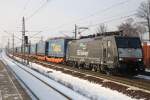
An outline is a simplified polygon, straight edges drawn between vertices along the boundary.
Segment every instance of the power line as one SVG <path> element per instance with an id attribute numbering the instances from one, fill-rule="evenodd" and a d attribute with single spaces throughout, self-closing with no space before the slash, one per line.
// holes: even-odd
<path id="1" fill-rule="evenodd" d="M 42 32 L 43 31 L 40 31 L 36 33 L 31 36 L 30 37 L 30 38 L 34 38 L 34 37 Z"/>
<path id="2" fill-rule="evenodd" d="M 86 20 L 91 17 L 95 16 L 96 14 L 100 12 L 101 13 L 105 12 L 113 8 L 115 8 L 119 6 L 127 3 L 133 0 L 124 0 L 126 1 L 122 1 L 118 3 L 112 5 L 104 9 L 98 11 L 85 17 L 79 19 L 66 23 L 62 24 L 59 26 L 51 30 L 54 30 L 65 26 L 66 25 L 77 22 L 81 21 Z"/>
<path id="3" fill-rule="evenodd" d="M 20 39 L 18 40 L 22 40 L 22 39 L 14 35 L 14 32 L 9 32 L 1 28 L 1 30 L 4 30 L 2 31 L 9 35 L 12 35 L 13 34 L 15 38 Z"/>
<path id="4" fill-rule="evenodd" d="M 111 9 L 124 4 L 132 0 L 126 0 L 112 5 L 109 7 L 102 10 L 95 12 L 97 13 L 90 14 L 90 15 L 83 18 L 81 18 L 77 20 L 74 21 L 76 21 L 85 20 L 90 17 L 95 16 L 95 14 L 99 13 L 99 12 L 103 13 L 101 12 L 105 12 Z M 27 20 L 31 19 L 34 15 L 38 13 L 47 3 L 49 1 L 45 1 L 45 3 L 44 3 L 36 10 L 28 17 L 27 16 Z M 63 25 L 59 26 L 59 28 L 65 25 L 64 23 Z M 27 0 L 29 1 L 31 0 Z M 70 23 L 71 23 L 71 22 L 70 21 Z M 68 22 L 68 24 L 69 24 L 69 23 Z M 57 27 L 57 29 L 58 29 L 58 28 Z"/>
<path id="5" fill-rule="evenodd" d="M 8 35 L 12 35 L 13 34 L 15 38 L 19 39 L 17 40 L 22 40 L 22 39 L 16 36 L 12 33 L 11 34 L 5 31 L 3 32 L 10 34 Z"/>
<path id="6" fill-rule="evenodd" d="M 135 15 L 137 13 L 133 13 L 125 16 L 117 17 L 112 19 L 106 20 L 102 22 L 90 25 L 84 25 L 87 26 L 89 28 L 97 26 L 97 25 L 109 23 L 114 21 L 123 19 L 128 18 L 129 18 Z M 87 30 L 82 31 L 81 33 L 85 31 Z"/>
<path id="7" fill-rule="evenodd" d="M 102 19 L 101 18 L 101 16 L 97 17 L 97 19 L 104 20 L 106 20 L 112 18 L 117 17 L 121 15 L 123 15 L 127 13 L 130 12 L 131 14 L 136 13 L 137 10 L 135 9 L 127 12 L 123 12 L 119 13 L 116 15 L 110 17 L 110 16 L 106 18 L 106 17 Z M 88 21 L 84 22 L 84 23 L 88 23 L 86 22 Z M 125 15 L 125 16 L 126 16 L 127 15 Z M 83 23 L 82 22 L 82 24 L 83 24 Z"/>
<path id="8" fill-rule="evenodd" d="M 102 13 L 107 11 L 113 8 L 117 7 L 121 5 L 123 5 L 133 0 L 126 0 L 124 1 L 119 2 L 115 4 L 114 4 L 107 8 L 105 8 L 94 13 L 82 18 L 81 18 L 76 21 L 84 20 L 90 17 L 92 17 L 96 15 L 98 13 Z"/>
<path id="9" fill-rule="evenodd" d="M 31 19 L 34 15 L 38 13 L 41 9 L 45 7 L 50 0 L 47 0 L 38 8 L 28 17 L 25 19 L 27 20 Z"/>
<path id="10" fill-rule="evenodd" d="M 24 6 L 23 9 L 23 11 L 25 11 L 28 5 L 31 0 L 27 0 L 27 1 Z"/>
<path id="11" fill-rule="evenodd" d="M 22 16 L 20 17 L 24 16 L 24 12 L 27 8 L 28 5 L 31 0 L 27 0 L 24 6 L 23 7 L 22 11 L 20 12 L 19 16 Z"/>
<path id="12" fill-rule="evenodd" d="M 124 0 L 126 1 L 122 1 L 118 3 L 112 5 L 102 10 L 100 10 L 95 13 L 89 15 L 83 18 L 81 18 L 77 20 L 73 21 L 73 22 L 83 20 L 81 21 L 85 20 L 90 17 L 95 16 L 95 14 L 99 13 L 99 12 L 103 13 L 101 12 L 105 12 L 111 9 L 124 4 L 132 0 Z M 44 3 L 36 10 L 28 17 L 27 16 L 27 20 L 31 19 L 34 15 L 38 13 L 45 5 L 46 7 L 46 5 L 49 1 L 50 0 L 46 1 L 44 2 L 46 3 Z M 70 22 L 66 24 L 63 24 L 60 26 L 55 29 L 57 29 L 65 25 L 72 23 L 72 22 Z"/>
<path id="13" fill-rule="evenodd" d="M 119 17 L 108 20 L 103 21 L 103 22 L 91 25 L 88 26 L 91 27 L 102 24 L 107 23 L 108 23 L 118 20 L 128 18 L 133 16 L 137 13 L 132 13 L 134 14 L 131 14 L 124 16 Z"/>
<path id="14" fill-rule="evenodd" d="M 109 23 L 115 21 L 127 18 L 129 18 L 135 15 L 135 14 L 136 13 L 132 14 L 129 15 L 116 18 L 115 18 L 101 22 L 102 23 L 93 24 L 88 26 L 89 28 L 97 26 L 97 25 Z"/>
<path id="15" fill-rule="evenodd" d="M 108 19 L 102 19 L 103 21 L 99 23 L 94 24 L 90 25 L 92 24 L 88 25 L 83 25 L 89 27 L 94 27 L 94 26 L 106 23 L 108 23 L 118 20 L 128 18 L 134 16 L 136 14 L 134 9 L 132 12 L 133 13 L 123 16 L 121 16 L 117 17 L 119 16 L 110 17 L 111 19 L 106 18 Z"/>

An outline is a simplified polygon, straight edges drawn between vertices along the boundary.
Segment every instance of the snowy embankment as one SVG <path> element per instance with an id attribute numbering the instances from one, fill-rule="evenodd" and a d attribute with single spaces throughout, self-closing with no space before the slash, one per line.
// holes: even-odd
<path id="1" fill-rule="evenodd" d="M 150 80 L 150 76 L 148 75 L 138 75 L 134 77 L 147 80 Z M 146 74 L 147 73 L 150 73 L 150 69 L 145 69 Z"/>
<path id="2" fill-rule="evenodd" d="M 150 76 L 142 75 L 139 75 L 135 76 L 135 77 L 143 79 L 150 80 Z"/>
<path id="3" fill-rule="evenodd" d="M 19 78 L 20 80 L 24 82 L 26 86 L 31 89 L 33 94 L 34 92 L 34 96 L 35 95 L 37 99 L 42 100 L 51 100 L 49 99 L 56 100 L 66 100 L 69 99 L 64 96 L 66 96 L 70 98 L 70 99 L 77 100 L 87 100 L 89 99 L 79 94 L 64 86 L 53 80 L 52 80 L 37 72 L 28 67 L 16 62 L 14 64 L 14 60 L 11 59 L 7 57 L 5 53 L 2 54 L 3 62 L 7 65 L 8 65 Z M 57 90 L 64 94 L 65 95 L 63 95 L 56 91 Z M 55 88 L 56 90 L 52 89 Z M 19 68 L 18 66 L 19 64 Z M 45 82 L 42 82 L 43 81 Z M 54 88 L 51 88 L 52 87 Z"/>
<path id="4" fill-rule="evenodd" d="M 150 69 L 147 69 L 144 71 L 149 72 L 150 72 Z"/>
<path id="5" fill-rule="evenodd" d="M 50 78 L 66 86 L 70 86 L 68 87 L 79 93 L 93 100 L 131 100 L 133 99 L 123 94 L 118 92 L 119 91 L 112 90 L 108 88 L 102 87 L 101 85 L 94 83 L 87 81 L 89 80 L 84 80 L 77 77 L 72 76 L 67 74 L 65 74 L 60 71 L 53 70 L 49 68 L 46 68 L 42 66 L 35 63 L 30 63 L 30 67 L 35 70 L 36 70 Z M 17 57 L 15 58 L 21 61 L 21 59 Z"/>

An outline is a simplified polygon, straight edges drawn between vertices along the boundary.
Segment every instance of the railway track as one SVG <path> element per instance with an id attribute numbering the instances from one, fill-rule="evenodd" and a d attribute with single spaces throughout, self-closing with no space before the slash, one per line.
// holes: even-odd
<path id="1" fill-rule="evenodd" d="M 65 73 L 75 76 L 80 77 L 80 78 L 88 80 L 92 82 L 95 82 L 102 85 L 102 86 L 110 88 L 131 96 L 132 97 L 134 97 L 138 99 L 145 98 L 147 100 L 149 100 L 150 98 L 150 81 L 148 80 L 141 79 L 132 77 L 122 77 L 114 76 L 110 76 L 103 74 L 95 72 L 90 72 L 92 71 L 86 70 L 80 69 L 80 70 L 76 68 L 67 66 L 65 65 L 56 64 L 48 63 L 47 62 L 34 60 L 33 62 L 37 63 L 44 66 L 55 70 L 62 71 L 64 73 Z"/>
<path id="2" fill-rule="evenodd" d="M 89 81 L 97 83 L 104 86 L 105 87 L 112 88 L 110 89 L 116 90 L 123 93 L 131 96 L 132 97 L 136 97 L 137 99 L 144 98 L 146 99 L 144 100 L 149 100 L 150 98 L 150 81 L 142 79 L 129 77 L 122 77 L 112 76 L 108 76 L 104 74 L 93 72 L 86 70 L 78 70 L 77 68 L 73 68 L 68 66 L 61 65 L 60 67 L 60 65 L 47 63 L 46 62 L 36 61 L 36 63 L 38 63 L 44 66 L 49 67 L 55 70 L 61 71 L 68 74 L 78 77 L 83 78 L 81 79 L 89 80 Z"/>
<path id="3" fill-rule="evenodd" d="M 44 78 L 41 78 L 43 75 L 39 77 L 35 75 L 38 75 L 34 73 L 31 72 L 33 71 L 29 71 L 32 70 L 29 68 L 30 70 L 27 70 L 28 68 L 23 68 L 21 64 L 17 63 L 14 61 L 11 62 L 16 65 L 19 69 L 20 71 L 20 69 L 29 74 L 31 76 L 29 77 L 34 77 L 35 79 L 39 81 L 46 86 L 44 86 L 45 87 L 48 87 L 46 88 L 51 90 L 50 92 L 49 90 L 49 95 L 50 97 L 50 94 L 54 94 L 51 92 L 57 92 L 55 93 L 59 94 L 52 99 L 59 99 L 61 98 L 63 100 L 71 100 L 76 98 L 88 100 L 89 99 L 79 94 L 74 92 L 74 91 L 71 92 L 70 90 L 69 93 L 70 91 L 73 95 L 74 96 L 69 96 L 69 95 L 56 88 L 47 82 L 42 79 Z M 11 68 L 11 69 L 15 75 L 21 82 L 28 90 L 32 95 L 37 100 L 49 100 L 49 97 L 46 97 L 43 98 L 39 97 L 39 95 L 33 91 L 31 87 L 27 85 L 24 81 L 14 70 L 14 69 Z M 10 67 L 6 62 L 5 60 L 5 64 Z M 42 89 L 43 91 L 43 87 L 43 86 L 42 87 Z M 48 80 L 50 80 L 49 77 Z M 32 81 L 34 81 L 33 79 Z M 52 79 L 51 81 L 53 81 Z M 46 98 L 48 99 L 45 99 Z"/>
<path id="4" fill-rule="evenodd" d="M 87 78 L 87 79 L 92 77 L 98 79 L 105 79 L 110 80 L 116 83 L 120 84 L 124 84 L 125 85 L 126 83 L 126 87 L 128 85 L 137 87 L 144 90 L 147 90 L 147 92 L 150 92 L 150 81 L 148 80 L 142 79 L 131 77 L 125 77 L 121 76 L 123 77 L 115 76 L 111 76 L 111 75 L 109 76 L 101 73 L 93 72 L 86 70 L 79 69 L 81 70 L 79 70 L 76 68 L 71 67 L 71 68 L 68 66 L 57 64 L 52 64 L 40 61 L 35 61 L 35 62 L 45 66 L 48 67 L 52 66 L 54 69 L 69 73 L 73 73 L 73 74 L 81 76 Z"/>

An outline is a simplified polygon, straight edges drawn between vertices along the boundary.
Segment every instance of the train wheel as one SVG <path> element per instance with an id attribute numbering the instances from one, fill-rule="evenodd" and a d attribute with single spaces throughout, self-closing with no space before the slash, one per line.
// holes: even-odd
<path id="1" fill-rule="evenodd" d="M 104 71 L 106 72 L 106 75 L 112 75 L 112 72 L 109 70 Z"/>
<path id="2" fill-rule="evenodd" d="M 84 63 L 80 63 L 79 65 L 78 63 L 78 69 L 84 69 Z"/>
<path id="3" fill-rule="evenodd" d="M 92 67 L 92 71 L 97 72 L 98 68 L 98 66 L 94 65 Z"/>
<path id="4" fill-rule="evenodd" d="M 74 62 L 72 60 L 70 63 L 71 68 L 72 67 L 74 67 Z"/>
<path id="5" fill-rule="evenodd" d="M 77 62 L 73 62 L 73 67 L 77 68 L 78 67 L 78 63 Z"/>
<path id="6" fill-rule="evenodd" d="M 105 71 L 107 75 L 115 75 L 116 74 L 117 76 L 118 70 L 116 69 L 110 68 L 106 68 Z"/>
<path id="7" fill-rule="evenodd" d="M 100 72 L 105 73 L 105 70 L 103 65 L 101 66 L 100 67 Z"/>
<path id="8" fill-rule="evenodd" d="M 79 64 L 78 69 L 82 69 L 82 68 Z"/>
<path id="9" fill-rule="evenodd" d="M 105 69 L 106 76 L 107 75 L 112 75 L 113 72 L 111 71 L 114 71 L 106 66 Z"/>
<path id="10" fill-rule="evenodd" d="M 89 64 L 85 64 L 83 65 L 84 69 L 89 70 L 90 68 Z"/>
<path id="11" fill-rule="evenodd" d="M 89 66 L 88 70 L 92 70 L 92 64 L 89 64 Z"/>

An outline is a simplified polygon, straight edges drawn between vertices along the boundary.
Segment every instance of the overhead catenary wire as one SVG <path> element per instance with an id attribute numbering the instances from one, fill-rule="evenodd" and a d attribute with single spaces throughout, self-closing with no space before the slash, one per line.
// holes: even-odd
<path id="1" fill-rule="evenodd" d="M 108 7 L 98 11 L 85 17 L 79 19 L 76 21 L 82 21 L 91 17 L 97 15 L 97 13 L 101 13 L 111 10 L 112 8 L 116 8 L 117 7 L 125 4 L 132 1 L 133 0 L 124 0 L 126 1 L 122 1 L 112 5 Z"/>
<path id="2" fill-rule="evenodd" d="M 111 19 L 105 20 L 101 22 L 93 24 L 85 25 L 83 26 L 87 26 L 89 29 L 87 30 L 80 31 L 80 33 L 87 32 L 85 31 L 90 31 L 90 29 L 90 28 L 95 27 L 98 25 L 103 24 L 110 23 L 114 21 L 120 20 L 132 17 L 137 13 L 131 13 L 131 14 L 124 16 L 119 16 L 118 18 L 118 16 Z M 65 36 L 70 37 L 72 37 L 66 34 L 63 34 Z M 71 30 L 71 33 L 74 33 L 74 30 Z"/>
<path id="3" fill-rule="evenodd" d="M 122 16 L 117 18 L 109 19 L 111 20 L 106 20 L 102 22 L 90 25 L 88 25 L 89 29 L 93 27 L 97 27 L 95 26 L 108 23 L 115 21 L 128 18 L 132 17 L 136 14 L 134 13 L 126 16 Z M 86 29 L 85 32 L 87 31 Z M 89 31 L 89 30 L 88 29 L 88 31 Z"/>
<path id="4" fill-rule="evenodd" d="M 116 18 L 117 16 L 117 18 L 121 15 L 126 16 L 128 13 L 128 15 L 131 14 L 136 13 L 137 10 L 135 8 L 134 10 L 130 10 L 132 11 L 118 13 L 117 15 L 105 17 L 106 18 L 101 19 L 101 16 L 99 16 L 98 15 L 97 20 L 109 20 L 111 18 Z M 83 22 L 86 23 L 90 21 L 85 21 L 87 22 Z M 130 13 L 129 14 L 129 12 L 130 12 Z M 97 21 L 96 20 L 96 22 L 97 22 Z M 83 24 L 83 23 L 82 22 L 82 24 Z"/>
<path id="5" fill-rule="evenodd" d="M 23 14 L 24 12 L 27 8 L 27 7 L 29 4 L 31 0 L 27 0 L 24 6 L 23 5 L 23 10 L 20 12 L 24 15 L 23 16 L 26 16 Z M 35 16 L 34 15 L 37 11 L 38 10 L 40 10 L 41 6 L 40 8 L 35 11 L 32 15 L 32 16 L 30 14 L 30 17 Z M 46 0 L 47 3 L 49 0 Z M 20 16 L 22 17 L 22 15 Z M 28 32 L 27 30 L 26 32 Z M 44 6 L 44 5 L 43 4 L 43 6 Z M 30 32 L 31 32 L 31 31 L 30 30 Z"/>
<path id="6" fill-rule="evenodd" d="M 57 27 L 51 30 L 53 30 L 58 29 L 65 26 L 70 24 L 79 22 L 80 21 L 87 20 L 87 19 L 96 15 L 98 14 L 96 13 L 102 13 L 110 10 L 117 7 L 125 4 L 132 1 L 133 0 L 126 0 L 119 2 L 112 5 L 106 8 L 98 10 L 97 12 L 90 14 L 88 16 L 80 18 L 76 20 L 71 21 L 67 23 L 62 24 Z M 48 30 L 50 30 L 49 28 Z"/>
<path id="7" fill-rule="evenodd" d="M 31 36 L 30 37 L 30 38 L 34 38 L 34 37 L 42 32 L 43 31 L 40 31 L 36 33 Z"/>
<path id="8" fill-rule="evenodd" d="M 115 21 L 128 18 L 132 17 L 137 13 L 134 13 L 124 16 L 114 18 L 100 22 L 99 23 L 86 25 L 88 28 L 88 30 L 85 30 L 79 32 L 81 33 L 91 30 L 89 29 L 98 25 L 109 23 Z"/>
<path id="9" fill-rule="evenodd" d="M 106 8 L 100 10 L 95 13 L 88 15 L 89 16 L 84 17 L 77 20 L 75 20 L 75 21 L 83 21 L 83 20 L 86 20 L 88 18 L 96 15 L 95 15 L 100 12 L 102 13 L 107 11 L 111 9 L 119 6 L 128 3 L 129 1 L 132 1 L 132 0 L 124 0 L 124 1 L 119 2 L 112 5 Z M 37 14 L 42 8 L 45 7 L 48 2 L 51 0 L 47 0 L 37 9 L 29 17 L 27 17 L 27 20 L 31 19 L 35 14 Z M 66 23 L 66 24 L 63 24 L 55 29 L 57 29 L 61 27 L 64 27 L 64 25 L 66 25 L 72 23 L 72 22 Z M 38 34 L 41 33 L 40 31 Z M 73 21 L 74 22 L 74 21 Z"/>
<path id="10" fill-rule="evenodd" d="M 122 19 L 129 18 L 135 15 L 137 13 L 133 13 L 125 16 L 118 17 L 108 20 L 106 20 L 102 22 L 95 24 L 89 25 L 89 27 L 91 27 L 102 24 L 108 23 L 118 20 Z"/>
<path id="11" fill-rule="evenodd" d="M 27 0 L 24 5 L 22 10 L 21 11 L 19 15 L 19 16 L 23 17 L 21 16 L 25 16 L 24 12 L 26 11 L 27 7 L 29 4 L 31 0 Z"/>
<path id="12" fill-rule="evenodd" d="M 15 39 L 16 37 L 18 40 L 22 40 L 22 39 L 16 36 L 16 34 L 15 36 L 14 33 L 9 32 L 5 30 L 2 31 L 8 34 L 8 35 L 14 35 Z"/>
<path id="13" fill-rule="evenodd" d="M 29 20 L 35 15 L 43 8 L 48 4 L 48 2 L 52 1 L 51 0 L 47 0 L 42 4 L 41 5 L 41 6 L 35 10 L 32 14 L 27 17 L 26 20 Z"/>
<path id="14" fill-rule="evenodd" d="M 102 24 L 110 23 L 111 22 L 123 19 L 129 18 L 135 15 L 136 14 L 134 10 L 132 13 L 124 16 L 115 16 L 112 18 L 111 16 L 111 19 L 106 19 L 108 20 L 104 19 L 103 20 L 103 21 L 93 24 L 83 25 L 86 26 L 89 28 Z"/>
<path id="15" fill-rule="evenodd" d="M 27 1 L 24 6 L 23 9 L 23 11 L 25 11 L 28 5 L 31 0 L 27 0 Z"/>
<path id="16" fill-rule="evenodd" d="M 34 34 L 35 35 L 29 36 L 29 39 L 33 38 L 37 38 L 38 37 L 34 37 L 43 31 L 37 31 L 39 32 L 35 31 L 29 31 L 32 32 L 38 32 Z M 10 35 L 10 36 L 14 33 L 16 32 L 9 32 L 1 28 L 3 31 L 4 32 L 8 35 Z M 15 35 L 14 36 L 15 38 L 21 41 L 22 39 L 22 38 Z"/>
<path id="17" fill-rule="evenodd" d="M 34 15 L 38 13 L 41 9 L 45 7 L 46 5 L 50 0 L 46 0 L 42 5 L 33 12 L 30 16 L 26 17 L 26 21 L 31 19 Z M 28 1 L 25 5 L 23 9 L 24 10 L 25 10 L 27 6 L 30 1 L 31 0 L 28 0 Z M 41 31 L 35 34 L 36 35 L 40 33 L 41 33 Z M 25 16 L 24 14 L 23 16 Z M 33 36 L 32 37 L 33 39 Z"/>
<path id="18" fill-rule="evenodd" d="M 123 1 L 118 3 L 110 6 L 110 7 L 104 9 L 99 11 L 97 11 L 97 13 L 102 12 L 100 13 L 107 11 L 112 8 L 117 7 L 117 4 L 119 6 L 126 3 L 128 2 L 126 1 L 130 2 L 128 1 L 132 1 L 130 0 L 125 0 Z M 30 19 L 42 9 L 47 3 L 47 1 L 44 2 L 46 3 L 44 3 L 35 11 L 28 17 L 27 16 L 28 21 Z M 94 14 L 95 13 L 91 14 L 90 15 L 85 17 L 82 19 L 82 18 L 77 20 L 77 21 L 81 21 L 86 20 L 86 19 L 92 17 L 93 15 L 94 17 L 96 13 Z M 111 19 L 109 20 L 107 21 L 107 20 L 101 23 L 107 22 L 105 23 L 113 22 L 111 20 Z M 88 26 L 90 27 L 95 26 L 93 25 L 95 24 Z M 41 33 L 40 31 L 38 34 Z M 27 8 L 25 7 L 24 7 L 25 9 Z M 29 1 L 31 0 L 27 0 Z M 57 27 L 56 29 L 58 29 Z M 28 3 L 27 4 L 28 6 Z M 104 10 L 104 11 L 103 12 L 103 10 Z M 28 20 L 28 18 L 29 18 L 29 19 Z M 120 18 L 119 17 L 119 19 L 120 19 Z M 122 19 L 123 19 L 123 18 L 122 17 Z M 76 20 L 75 19 L 75 21 L 76 21 Z M 64 27 L 64 24 L 63 25 Z M 98 24 L 97 23 L 97 25 L 98 25 Z"/>

